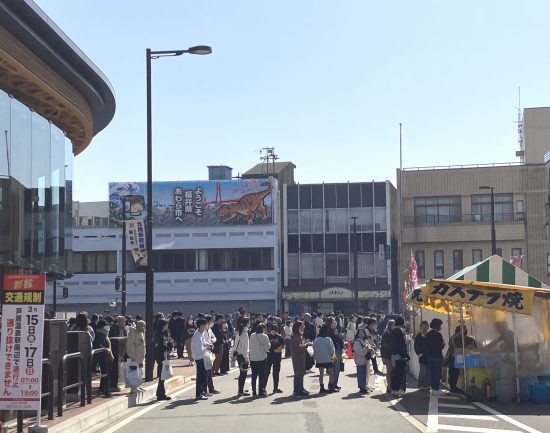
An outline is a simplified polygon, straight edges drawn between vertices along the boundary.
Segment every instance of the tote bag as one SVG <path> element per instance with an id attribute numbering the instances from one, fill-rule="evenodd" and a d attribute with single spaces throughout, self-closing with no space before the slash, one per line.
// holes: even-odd
<path id="1" fill-rule="evenodd" d="M 212 370 L 213 366 L 212 356 L 211 352 L 207 351 L 203 359 L 205 368 L 208 372 L 208 370 Z"/>
<path id="2" fill-rule="evenodd" d="M 126 367 L 124 372 L 125 382 L 125 387 L 137 387 L 141 386 L 142 380 L 142 371 L 137 363 L 129 359 L 126 364 Z"/>
<path id="3" fill-rule="evenodd" d="M 170 362 L 167 358 L 165 353 L 165 359 L 162 363 L 162 367 L 160 380 L 166 380 L 170 379 L 173 375 L 173 373 L 172 366 Z"/>

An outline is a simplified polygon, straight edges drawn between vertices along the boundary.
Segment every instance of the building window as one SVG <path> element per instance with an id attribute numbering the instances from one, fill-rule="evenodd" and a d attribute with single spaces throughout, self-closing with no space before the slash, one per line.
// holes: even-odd
<path id="1" fill-rule="evenodd" d="M 73 266 L 75 274 L 112 273 L 117 273 L 117 251 L 99 251 L 97 252 L 73 252 Z"/>
<path id="2" fill-rule="evenodd" d="M 287 208 L 290 209 L 298 209 L 298 185 L 291 185 L 287 186 Z"/>
<path id="3" fill-rule="evenodd" d="M 288 233 L 299 233 L 299 215 L 298 210 L 288 210 L 287 215 L 287 219 Z"/>
<path id="4" fill-rule="evenodd" d="M 459 271 L 463 269 L 463 250 L 453 250 L 453 271 L 454 273 Z"/>
<path id="5" fill-rule="evenodd" d="M 437 278 L 443 278 L 444 276 L 444 251 L 442 250 L 435 250 L 434 253 L 434 277 Z"/>
<path id="6" fill-rule="evenodd" d="M 512 248 L 512 252 L 511 256 L 514 257 L 521 257 L 522 255 L 522 248 Z"/>
<path id="7" fill-rule="evenodd" d="M 491 222 L 491 194 L 477 194 L 472 196 L 471 200 L 472 206 L 472 221 L 477 222 Z M 506 194 L 494 194 L 495 208 L 495 221 L 499 222 L 512 221 L 514 220 L 514 215 L 513 194 L 508 193 Z"/>
<path id="8" fill-rule="evenodd" d="M 503 257 L 502 252 L 503 254 L 502 249 L 503 248 L 497 248 L 496 251 L 496 255 L 501 256 L 499 257 Z"/>
<path id="9" fill-rule="evenodd" d="M 289 254 L 292 253 L 298 253 L 299 251 L 299 237 L 296 233 L 295 235 L 288 235 L 287 249 Z"/>
<path id="10" fill-rule="evenodd" d="M 300 209 L 311 209 L 311 185 L 300 185 L 299 188 Z"/>
<path id="11" fill-rule="evenodd" d="M 415 224 L 444 224 L 460 222 L 462 218 L 461 212 L 461 200 L 460 196 L 443 196 L 439 197 L 419 197 L 415 198 Z"/>
<path id="12" fill-rule="evenodd" d="M 519 213 L 524 213 L 524 201 L 522 200 L 517 200 L 516 203 L 516 212 Z"/>
<path id="13" fill-rule="evenodd" d="M 474 264 L 478 263 L 482 261 L 482 249 L 473 249 L 472 252 L 472 264 Z"/>
<path id="14" fill-rule="evenodd" d="M 344 277 L 349 276 L 349 254 L 326 254 L 326 275 L 329 277 Z"/>
<path id="15" fill-rule="evenodd" d="M 415 251 L 415 259 L 417 267 L 417 274 L 418 278 L 425 278 L 425 255 L 424 251 Z"/>

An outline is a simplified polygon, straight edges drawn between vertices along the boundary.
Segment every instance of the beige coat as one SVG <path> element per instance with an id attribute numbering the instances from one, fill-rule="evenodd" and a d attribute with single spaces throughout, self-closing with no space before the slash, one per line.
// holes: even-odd
<path id="1" fill-rule="evenodd" d="M 130 328 L 128 337 L 127 338 L 126 349 L 128 357 L 139 364 L 143 364 L 145 357 L 145 335 L 144 337 L 145 323 L 142 321 L 138 321 L 136 324 L 136 328 Z"/>

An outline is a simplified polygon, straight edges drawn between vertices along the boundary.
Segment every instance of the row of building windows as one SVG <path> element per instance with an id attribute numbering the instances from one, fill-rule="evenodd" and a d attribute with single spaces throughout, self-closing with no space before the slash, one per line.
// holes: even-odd
<path id="1" fill-rule="evenodd" d="M 347 254 L 303 254 L 299 255 L 295 254 L 288 254 L 288 279 L 318 279 L 326 277 L 349 277 L 354 275 L 353 270 L 353 255 Z M 360 253 L 358 256 L 358 277 L 362 278 L 383 277 L 387 276 L 387 261 L 376 253 Z"/>
<path id="2" fill-rule="evenodd" d="M 443 250 L 434 250 L 434 263 L 433 278 L 445 278 L 445 256 Z M 418 278 L 426 278 L 426 268 L 425 251 L 415 251 L 415 259 L 418 269 Z M 453 274 L 463 269 L 464 268 L 463 249 L 455 249 L 452 254 Z M 475 264 L 483 260 L 483 253 L 482 249 L 472 249 L 472 263 Z M 522 248 L 512 248 L 512 257 L 522 257 Z M 497 255 L 502 256 L 502 249 L 497 248 Z M 550 265 L 550 258 L 549 260 L 549 267 Z"/>
<path id="3" fill-rule="evenodd" d="M 153 267 L 156 272 L 183 272 L 206 271 L 235 271 L 274 270 L 273 248 L 241 248 L 237 249 L 182 250 L 155 250 L 153 257 Z M 117 273 L 117 251 L 98 251 L 96 252 L 74 252 L 73 257 L 74 274 L 98 273 Z M 144 272 L 143 268 L 136 267 L 131 252 L 127 252 L 126 261 L 127 272 Z"/>
<path id="4" fill-rule="evenodd" d="M 379 250 L 379 244 L 386 245 L 387 237 L 385 232 L 379 233 L 358 233 L 355 237 L 353 233 L 335 234 L 311 234 L 289 235 L 287 245 L 288 253 L 321 253 L 325 252 L 330 253 L 348 253 L 356 248 L 358 252 L 374 252 Z"/>
<path id="5" fill-rule="evenodd" d="M 382 207 L 376 207 L 374 208 L 328 209 L 323 211 L 322 209 L 290 210 L 287 213 L 288 233 L 349 233 L 354 231 L 354 218 L 355 220 L 355 229 L 360 232 L 385 231 L 387 226 L 386 217 L 386 208 Z"/>
<path id="6" fill-rule="evenodd" d="M 466 220 L 474 222 L 484 222 L 491 221 L 491 198 L 490 194 L 476 194 L 471 196 L 471 215 L 462 215 L 462 196 L 417 197 L 414 199 L 415 211 L 414 217 L 416 224 L 441 224 L 467 222 Z M 495 221 L 499 222 L 514 221 L 514 211 L 513 194 L 507 193 L 505 194 L 494 194 L 495 208 Z M 516 212 L 521 214 L 524 212 L 523 205 L 523 200 L 518 200 L 516 204 Z"/>
<path id="7" fill-rule="evenodd" d="M 315 184 L 317 185 L 289 185 L 287 188 L 287 205 L 288 209 L 311 209 L 361 207 L 371 207 L 375 206 L 382 207 L 386 207 L 386 182 L 371 183 Z"/>

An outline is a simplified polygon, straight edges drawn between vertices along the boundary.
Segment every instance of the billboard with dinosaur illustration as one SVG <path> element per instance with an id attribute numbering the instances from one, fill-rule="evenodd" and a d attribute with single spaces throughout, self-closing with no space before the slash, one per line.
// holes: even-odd
<path id="1" fill-rule="evenodd" d="M 241 180 L 210 181 L 153 182 L 153 223 L 157 226 L 205 226 L 273 224 L 273 210 L 272 193 L 277 181 L 268 179 L 239 179 Z M 116 224 L 123 220 L 146 219 L 146 182 L 109 183 L 109 207 L 111 223 Z M 125 203 L 125 208 L 123 213 L 123 203 Z"/>

